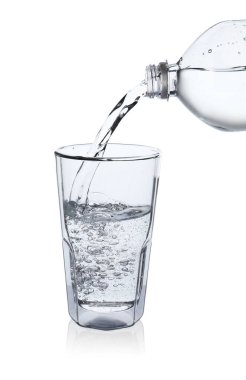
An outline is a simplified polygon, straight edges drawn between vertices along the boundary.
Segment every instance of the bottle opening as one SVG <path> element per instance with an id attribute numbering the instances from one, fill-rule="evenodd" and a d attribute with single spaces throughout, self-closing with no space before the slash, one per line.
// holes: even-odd
<path id="1" fill-rule="evenodd" d="M 158 97 L 162 99 L 168 99 L 169 95 L 168 87 L 168 75 L 169 67 L 167 61 L 166 62 L 162 62 L 157 65 L 150 65 L 146 67 L 146 75 L 147 91 L 146 96 L 151 98 Z"/>

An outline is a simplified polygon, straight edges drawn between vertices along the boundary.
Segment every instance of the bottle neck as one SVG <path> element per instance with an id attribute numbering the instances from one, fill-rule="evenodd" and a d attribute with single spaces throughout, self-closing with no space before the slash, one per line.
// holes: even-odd
<path id="1" fill-rule="evenodd" d="M 177 73 L 178 69 L 178 65 L 176 64 L 168 65 L 168 61 L 162 62 L 157 65 L 150 65 L 146 67 L 146 77 L 147 89 L 146 96 L 150 98 L 157 97 L 163 99 L 167 99 L 171 96 L 176 96 Z"/>

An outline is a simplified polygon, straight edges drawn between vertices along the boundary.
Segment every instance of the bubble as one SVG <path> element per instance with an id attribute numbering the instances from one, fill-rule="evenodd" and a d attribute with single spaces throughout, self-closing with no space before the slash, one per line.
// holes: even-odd
<path id="1" fill-rule="evenodd" d="M 94 289 L 93 288 L 90 288 L 86 289 L 83 291 L 85 295 L 87 295 L 94 292 Z"/>
<path id="2" fill-rule="evenodd" d="M 126 267 L 124 267 L 123 266 L 122 271 L 128 272 L 130 270 Z"/>
<path id="3" fill-rule="evenodd" d="M 114 274 L 114 276 L 118 277 L 119 275 L 120 277 L 121 273 L 117 271 L 116 271 L 112 274 Z"/>
<path id="4" fill-rule="evenodd" d="M 108 236 L 108 233 L 104 231 L 99 231 L 99 235 L 102 236 Z"/>
<path id="5" fill-rule="evenodd" d="M 109 264 L 109 260 L 105 259 L 98 259 L 97 261 L 96 259 L 96 264 L 107 264 L 105 265 Z"/>
<path id="6" fill-rule="evenodd" d="M 90 279 L 91 281 L 91 277 L 90 274 L 84 274 L 83 278 L 85 282 L 86 280 L 88 283 Z"/>
<path id="7" fill-rule="evenodd" d="M 98 286 L 101 287 L 99 288 L 104 290 L 107 289 L 109 285 L 105 282 L 100 282 L 99 281 Z"/>
<path id="8" fill-rule="evenodd" d="M 97 248 L 91 246 L 87 246 L 87 250 L 90 255 L 99 255 L 101 254 L 101 250 Z"/>
<path id="9" fill-rule="evenodd" d="M 92 280 L 89 281 L 83 284 L 84 287 L 88 289 L 88 288 L 92 286 Z"/>
<path id="10" fill-rule="evenodd" d="M 124 260 L 119 261 L 120 265 L 124 266 L 128 265 L 129 261 L 129 260 L 126 259 Z"/>
<path id="11" fill-rule="evenodd" d="M 119 240 L 117 240 L 109 242 L 110 245 L 115 245 L 119 244 Z"/>
<path id="12" fill-rule="evenodd" d="M 102 249 L 103 251 L 107 251 L 111 252 L 112 250 L 112 248 L 108 246 L 103 246 Z"/>
<path id="13" fill-rule="evenodd" d="M 238 52 L 239 56 L 241 53 L 239 50 Z"/>
<path id="14" fill-rule="evenodd" d="M 74 236 L 73 238 L 71 235 L 71 240 L 75 240 L 78 241 L 82 240 L 82 237 Z"/>
<path id="15" fill-rule="evenodd" d="M 79 253 L 79 249 L 76 245 L 74 248 L 75 253 Z"/>
<path id="16" fill-rule="evenodd" d="M 111 263 L 108 267 L 108 270 L 114 270 L 115 268 L 116 267 L 112 264 Z"/>
<path id="17" fill-rule="evenodd" d="M 100 270 L 100 267 L 95 265 L 90 265 L 92 266 L 88 266 L 85 270 L 87 272 L 95 272 Z"/>
<path id="18" fill-rule="evenodd" d="M 246 37 L 244 37 L 243 40 L 246 41 Z"/>
<path id="19" fill-rule="evenodd" d="M 80 263 L 77 263 L 76 266 L 76 270 L 79 271 L 83 270 L 84 269 L 84 265 Z M 73 269 L 72 267 L 71 269 Z"/>
<path id="20" fill-rule="evenodd" d="M 210 49 L 209 48 L 208 53 L 212 53 L 212 49 Z"/>

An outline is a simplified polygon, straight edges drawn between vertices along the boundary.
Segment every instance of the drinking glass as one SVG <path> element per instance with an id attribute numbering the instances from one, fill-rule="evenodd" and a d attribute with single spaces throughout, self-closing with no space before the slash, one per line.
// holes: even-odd
<path id="1" fill-rule="evenodd" d="M 106 330 L 127 327 L 132 325 L 143 316 L 151 245 L 156 198 L 158 186 L 160 153 L 158 149 L 146 146 L 118 144 L 108 144 L 103 157 L 89 157 L 87 153 L 90 149 L 90 144 L 64 146 L 55 152 L 57 168 L 57 174 L 65 269 L 68 305 L 69 314 L 75 322 L 82 326 Z M 81 203 L 80 198 L 71 200 L 71 191 L 78 173 L 85 173 L 83 182 L 81 186 L 87 195 L 85 203 Z"/>

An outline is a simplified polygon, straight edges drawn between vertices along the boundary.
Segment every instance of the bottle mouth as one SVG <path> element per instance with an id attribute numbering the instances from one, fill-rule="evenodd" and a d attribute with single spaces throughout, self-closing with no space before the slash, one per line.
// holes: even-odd
<path id="1" fill-rule="evenodd" d="M 168 99 L 169 95 L 168 86 L 168 74 L 169 68 L 167 60 L 166 62 L 162 62 L 157 65 L 150 65 L 146 67 L 146 77 L 147 89 L 146 96 L 150 98 L 158 97 L 159 98 L 164 99 Z"/>

